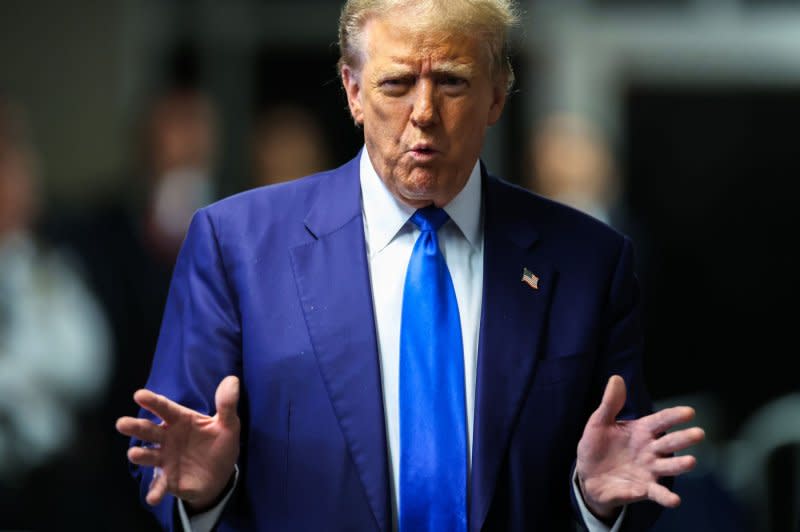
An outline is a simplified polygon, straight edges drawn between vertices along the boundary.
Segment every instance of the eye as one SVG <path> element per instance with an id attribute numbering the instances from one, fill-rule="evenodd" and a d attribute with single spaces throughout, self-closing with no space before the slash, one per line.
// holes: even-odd
<path id="1" fill-rule="evenodd" d="M 455 76 L 444 76 L 441 80 L 441 84 L 445 86 L 455 87 L 462 86 L 466 84 L 466 80 L 462 78 Z"/>
<path id="2" fill-rule="evenodd" d="M 399 95 L 403 94 L 414 84 L 414 77 L 396 76 L 397 77 L 390 77 L 382 79 L 379 81 L 378 85 L 381 91 L 389 95 Z"/>
<path id="3" fill-rule="evenodd" d="M 459 76 L 446 74 L 438 78 L 438 83 L 445 94 L 457 96 L 465 92 L 469 85 L 468 81 L 466 78 Z"/>

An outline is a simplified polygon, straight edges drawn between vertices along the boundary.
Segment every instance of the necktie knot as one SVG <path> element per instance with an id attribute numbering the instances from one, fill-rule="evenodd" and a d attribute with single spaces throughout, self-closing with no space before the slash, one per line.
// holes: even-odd
<path id="1" fill-rule="evenodd" d="M 431 205 L 430 206 L 419 209 L 412 215 L 411 220 L 421 231 L 437 231 L 449 218 L 448 214 L 442 209 Z"/>

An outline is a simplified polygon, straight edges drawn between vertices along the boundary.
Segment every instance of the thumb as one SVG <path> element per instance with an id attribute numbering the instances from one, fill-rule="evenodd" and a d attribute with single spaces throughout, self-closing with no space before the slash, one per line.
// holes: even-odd
<path id="1" fill-rule="evenodd" d="M 238 419 L 237 412 L 237 406 L 239 398 L 239 379 L 235 376 L 226 376 L 220 383 L 215 394 L 215 401 L 217 413 L 220 422 L 226 426 L 231 426 L 236 423 Z"/>
<path id="2" fill-rule="evenodd" d="M 600 405 L 591 417 L 591 421 L 600 424 L 611 424 L 615 422 L 618 415 L 625 403 L 626 397 L 626 386 L 623 378 L 618 375 L 612 375 L 609 379 L 602 398 Z"/>

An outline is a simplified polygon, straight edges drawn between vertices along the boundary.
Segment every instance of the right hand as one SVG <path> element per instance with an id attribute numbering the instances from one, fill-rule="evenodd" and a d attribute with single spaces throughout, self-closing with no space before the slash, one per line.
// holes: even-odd
<path id="1" fill-rule="evenodd" d="M 208 416 L 185 407 L 147 389 L 137 390 L 134 395 L 135 402 L 162 420 L 162 424 L 156 424 L 147 419 L 122 417 L 117 420 L 116 427 L 119 432 L 155 445 L 151 447 L 130 447 L 127 454 L 130 461 L 137 465 L 157 468 L 145 499 L 149 505 L 158 505 L 167 492 L 181 499 L 194 511 L 202 511 L 210 507 L 220 495 L 233 474 L 239 451 L 240 422 L 236 410 L 239 397 L 239 378 L 229 375 L 221 381 L 215 393 L 216 412 L 215 416 Z"/>

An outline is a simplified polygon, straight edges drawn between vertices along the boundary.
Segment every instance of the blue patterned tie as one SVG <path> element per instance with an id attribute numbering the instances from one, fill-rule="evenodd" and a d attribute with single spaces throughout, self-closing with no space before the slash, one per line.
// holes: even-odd
<path id="1" fill-rule="evenodd" d="M 457 301 L 451 277 L 438 243 L 436 231 L 448 220 L 448 216 L 441 208 L 427 207 L 417 211 L 410 220 L 422 230 L 409 261 L 404 290 L 401 324 L 399 393 L 400 405 L 400 453 L 399 526 L 401 532 L 424 531 L 465 531 L 467 524 L 467 461 L 463 354 L 462 337 Z"/>

